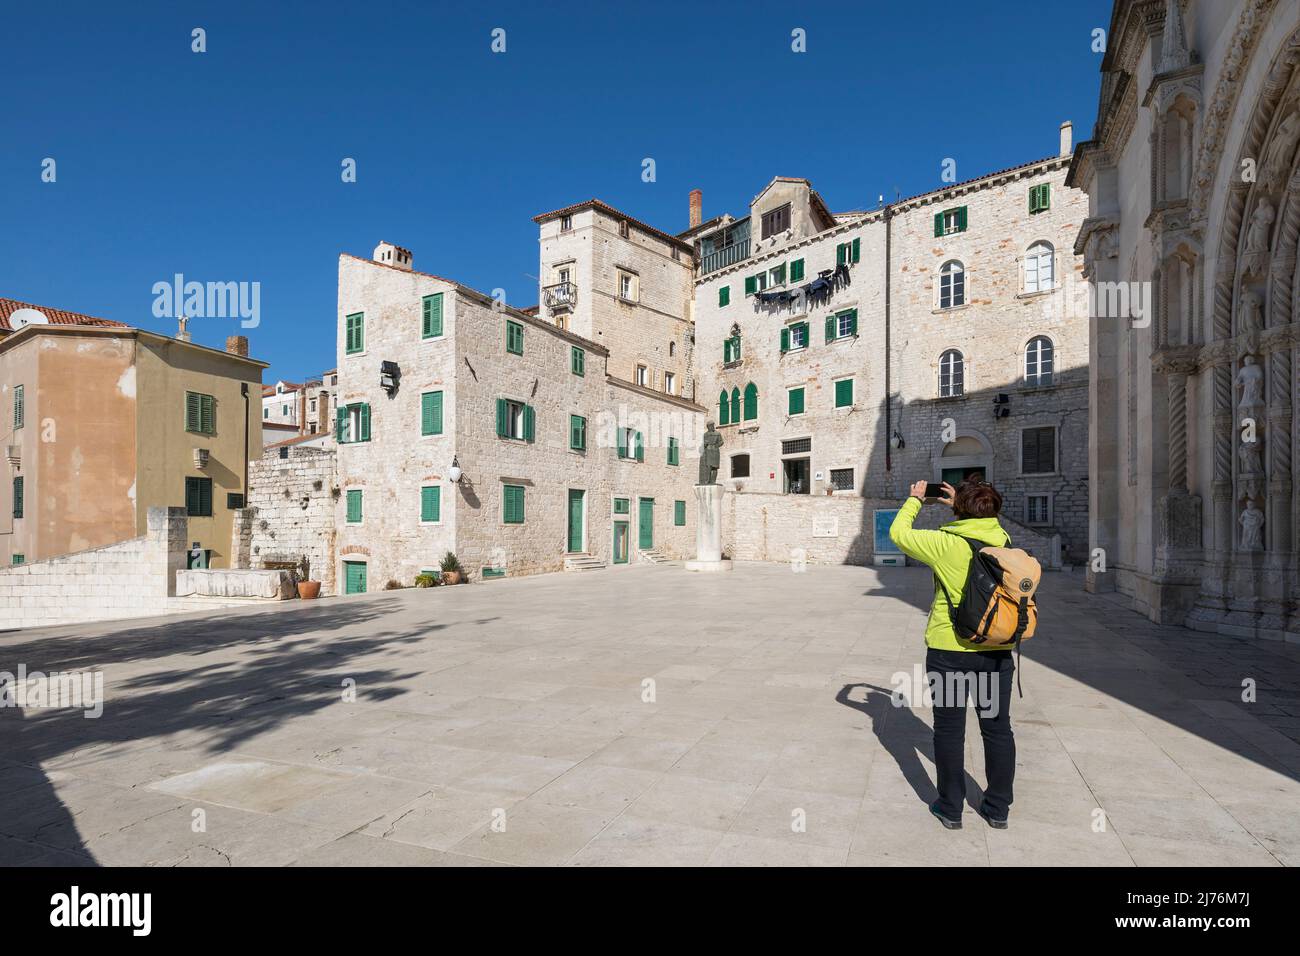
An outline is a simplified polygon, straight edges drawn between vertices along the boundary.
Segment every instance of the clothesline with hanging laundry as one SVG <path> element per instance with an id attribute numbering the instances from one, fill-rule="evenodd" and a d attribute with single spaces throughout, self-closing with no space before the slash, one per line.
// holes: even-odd
<path id="1" fill-rule="evenodd" d="M 825 303 L 838 290 L 850 284 L 851 279 L 848 264 L 840 262 L 835 269 L 821 270 L 817 278 L 797 288 L 755 293 L 754 298 L 756 311 L 760 306 L 767 308 L 784 308 L 801 299 L 810 307 Z"/>

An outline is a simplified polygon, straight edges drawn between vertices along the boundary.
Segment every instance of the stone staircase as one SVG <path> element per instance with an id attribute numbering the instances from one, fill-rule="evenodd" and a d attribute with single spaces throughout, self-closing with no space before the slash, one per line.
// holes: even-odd
<path id="1" fill-rule="evenodd" d="M 676 564 L 676 560 L 663 553 L 660 549 L 656 548 L 642 550 L 638 549 L 638 555 L 642 561 L 655 564 Z"/>
<path id="2" fill-rule="evenodd" d="M 585 552 L 565 555 L 565 571 L 587 571 L 604 569 L 607 565 L 590 554 Z"/>

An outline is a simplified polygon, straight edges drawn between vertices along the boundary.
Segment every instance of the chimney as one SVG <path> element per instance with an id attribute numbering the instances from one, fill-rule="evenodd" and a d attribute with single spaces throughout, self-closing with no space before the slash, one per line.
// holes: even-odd
<path id="1" fill-rule="evenodd" d="M 181 315 L 178 320 L 178 329 L 176 337 L 179 341 L 186 342 L 191 342 L 191 336 L 187 329 L 188 320 L 187 316 Z"/>
<path id="2" fill-rule="evenodd" d="M 692 190 L 689 195 L 689 228 L 694 228 L 700 225 L 702 221 L 702 191 L 698 188 Z"/>
<path id="3" fill-rule="evenodd" d="M 412 259 L 412 253 L 406 249 L 387 242 L 381 241 L 375 248 L 372 259 L 376 262 L 409 271 L 413 270 Z"/>
<path id="4" fill-rule="evenodd" d="M 1072 149 L 1072 122 L 1067 120 L 1060 125 L 1060 150 L 1059 155 L 1063 157 L 1071 155 Z"/>
<path id="5" fill-rule="evenodd" d="M 231 354 L 247 358 L 248 356 L 248 340 L 246 336 L 241 335 L 227 336 L 225 347 L 225 351 Z"/>

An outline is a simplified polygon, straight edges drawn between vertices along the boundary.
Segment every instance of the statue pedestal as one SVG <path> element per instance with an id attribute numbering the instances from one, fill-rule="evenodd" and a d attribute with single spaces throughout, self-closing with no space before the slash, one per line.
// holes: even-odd
<path id="1" fill-rule="evenodd" d="M 732 570 L 732 561 L 722 559 L 721 546 L 721 504 L 723 489 L 719 484 L 694 486 L 697 508 L 696 559 L 685 561 L 686 570 L 701 572 L 722 572 Z"/>

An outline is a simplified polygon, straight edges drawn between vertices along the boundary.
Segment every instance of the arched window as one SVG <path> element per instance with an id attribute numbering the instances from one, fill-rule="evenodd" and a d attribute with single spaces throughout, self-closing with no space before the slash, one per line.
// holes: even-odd
<path id="1" fill-rule="evenodd" d="M 1054 288 L 1054 251 L 1052 245 L 1044 241 L 1038 241 L 1027 250 L 1024 268 L 1024 292 L 1031 293 L 1048 291 Z"/>
<path id="2" fill-rule="evenodd" d="M 675 342 L 671 341 L 668 344 L 668 353 L 671 358 L 675 355 Z"/>
<path id="3" fill-rule="evenodd" d="M 718 425 L 726 425 L 730 423 L 729 410 L 729 402 L 726 390 L 724 389 L 720 394 L 719 401 Z"/>
<path id="4" fill-rule="evenodd" d="M 962 353 L 957 350 L 948 350 L 941 355 L 939 365 L 939 397 L 956 397 L 964 394 L 964 359 Z"/>
<path id="5" fill-rule="evenodd" d="M 757 419 L 758 415 L 758 391 L 756 385 L 750 381 L 747 385 L 744 391 L 743 406 L 744 420 L 749 421 Z"/>
<path id="6" fill-rule="evenodd" d="M 963 264 L 957 260 L 950 260 L 941 267 L 939 281 L 939 308 L 944 309 L 965 305 L 965 277 Z"/>
<path id="7" fill-rule="evenodd" d="M 1025 358 L 1024 380 L 1027 385 L 1052 385 L 1054 374 L 1054 346 L 1050 339 L 1045 336 L 1037 336 L 1030 340 L 1026 347 Z"/>
<path id="8" fill-rule="evenodd" d="M 730 418 L 732 423 L 739 423 L 741 420 L 741 400 L 739 388 L 733 388 L 730 401 Z"/>

